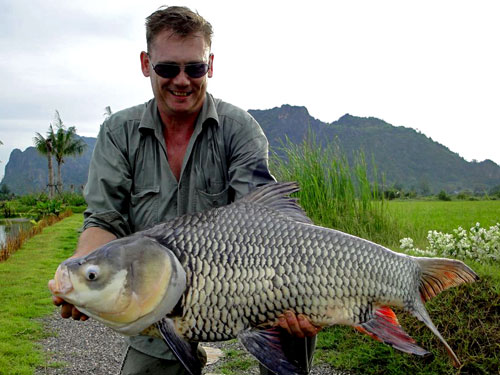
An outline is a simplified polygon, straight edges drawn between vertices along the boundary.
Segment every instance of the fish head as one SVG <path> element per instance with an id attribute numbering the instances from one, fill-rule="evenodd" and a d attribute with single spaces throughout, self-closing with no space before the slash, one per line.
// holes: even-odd
<path id="1" fill-rule="evenodd" d="M 83 257 L 71 258 L 60 264 L 55 274 L 54 280 L 49 283 L 49 288 L 53 294 L 74 305 L 78 310 L 124 334 L 135 335 L 170 313 L 181 298 L 186 286 L 185 272 L 177 259 L 171 251 L 154 240 L 143 236 L 133 236 L 112 241 Z"/>

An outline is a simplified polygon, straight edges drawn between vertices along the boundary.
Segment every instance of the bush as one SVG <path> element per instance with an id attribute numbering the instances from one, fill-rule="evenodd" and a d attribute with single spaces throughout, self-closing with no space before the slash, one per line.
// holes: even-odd
<path id="1" fill-rule="evenodd" d="M 400 248 L 404 251 L 411 251 L 424 256 L 454 257 L 463 260 L 472 260 L 483 264 L 500 261 L 500 222 L 488 229 L 482 228 L 479 222 L 468 231 L 460 227 L 453 230 L 453 233 L 443 233 L 435 230 L 428 232 L 427 238 L 429 245 L 424 251 L 414 247 L 412 238 L 404 238 L 400 240 Z"/>
<path id="2" fill-rule="evenodd" d="M 59 196 L 63 203 L 70 206 L 86 206 L 86 202 L 82 194 L 71 192 L 65 192 Z"/>
<path id="3" fill-rule="evenodd" d="M 444 201 L 451 201 L 451 197 L 443 190 L 441 190 L 438 195 L 438 199 Z"/>
<path id="4" fill-rule="evenodd" d="M 12 205 L 8 202 L 0 202 L 0 215 L 1 215 L 5 218 L 10 218 L 14 216 L 15 216 L 15 211 L 12 207 Z"/>

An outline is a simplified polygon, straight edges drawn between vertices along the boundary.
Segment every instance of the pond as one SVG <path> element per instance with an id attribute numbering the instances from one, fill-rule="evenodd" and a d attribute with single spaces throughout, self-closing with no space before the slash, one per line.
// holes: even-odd
<path id="1" fill-rule="evenodd" d="M 28 230 L 32 225 L 29 219 L 23 218 L 15 218 L 13 219 L 0 219 L 0 247 L 4 245 L 8 237 L 9 238 L 18 235 L 21 229 Z"/>

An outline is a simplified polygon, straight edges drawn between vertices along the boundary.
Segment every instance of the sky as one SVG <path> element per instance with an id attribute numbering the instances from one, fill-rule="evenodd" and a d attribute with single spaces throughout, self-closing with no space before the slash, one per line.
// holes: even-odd
<path id="1" fill-rule="evenodd" d="M 362 117 L 377 117 L 393 125 L 413 128 L 447 147 L 469 161 L 489 159 L 500 165 L 500 50 L 498 43 L 500 32 L 500 1 L 427 0 L 413 1 L 400 0 L 298 1 L 290 0 L 214 1 L 192 0 L 166 4 L 184 5 L 196 10 L 213 25 L 214 76 L 209 80 L 208 89 L 214 96 L 245 109 L 267 109 L 287 104 L 307 107 L 311 116 L 329 124 L 347 113 Z M 32 144 L 36 131 L 44 135 L 58 110 L 66 126 L 75 126 L 79 135 L 96 136 L 108 105 L 115 111 L 148 101 L 152 96 L 150 81 L 141 74 L 139 55 L 146 48 L 144 18 L 166 3 L 162 1 L 100 0 L 0 0 L 0 142 L 0 178 L 13 148 L 24 150 Z"/>

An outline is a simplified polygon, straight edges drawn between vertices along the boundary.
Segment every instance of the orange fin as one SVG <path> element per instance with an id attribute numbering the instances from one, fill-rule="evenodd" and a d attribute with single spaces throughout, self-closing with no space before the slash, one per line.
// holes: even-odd
<path id="1" fill-rule="evenodd" d="M 472 282 L 478 280 L 478 276 L 474 273 L 475 272 L 462 262 L 457 260 L 440 258 L 428 258 L 418 257 L 413 259 L 420 265 L 422 273 L 419 290 L 423 301 L 426 301 L 434 297 L 442 291 L 454 286 L 457 286 L 463 283 Z"/>
<path id="2" fill-rule="evenodd" d="M 406 333 L 400 325 L 394 312 L 388 306 L 383 306 L 378 308 L 377 308 L 372 319 L 362 324 L 354 327 L 358 330 L 370 336 L 376 340 L 389 345 L 403 352 L 423 356 L 429 355 L 430 353 L 416 344 L 415 340 Z"/>

